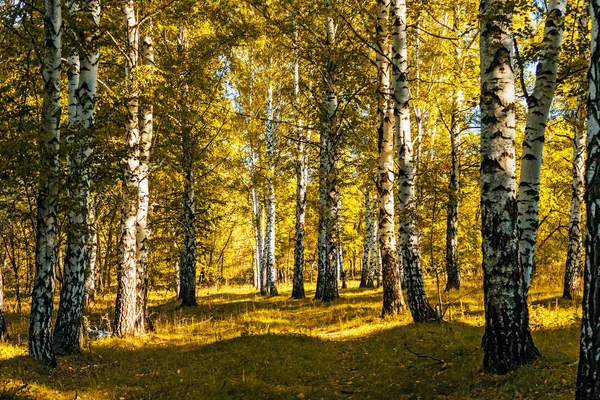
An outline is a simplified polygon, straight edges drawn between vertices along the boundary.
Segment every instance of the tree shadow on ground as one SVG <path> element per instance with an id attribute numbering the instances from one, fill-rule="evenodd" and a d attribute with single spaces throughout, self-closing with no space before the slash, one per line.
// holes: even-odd
<path id="1" fill-rule="evenodd" d="M 348 289 L 340 300 L 328 304 L 308 299 L 298 301 L 290 300 L 285 292 L 280 297 L 264 298 L 251 294 L 220 293 L 209 299 L 201 298 L 199 307 L 180 309 L 174 300 L 153 310 L 158 316 L 158 331 L 143 338 L 130 340 L 108 339 L 88 342 L 84 351 L 77 355 L 60 358 L 57 369 L 45 368 L 24 355 L 25 346 L 15 346 L 15 355 L 0 358 L 0 398 L 83 399 L 385 399 L 479 399 L 572 398 L 577 367 L 579 325 L 575 322 L 558 328 L 534 331 L 534 339 L 543 355 L 539 360 L 505 376 L 486 375 L 481 370 L 483 353 L 480 347 L 483 328 L 462 322 L 435 324 L 412 324 L 408 314 L 384 320 L 379 317 L 381 292 L 369 289 Z"/>

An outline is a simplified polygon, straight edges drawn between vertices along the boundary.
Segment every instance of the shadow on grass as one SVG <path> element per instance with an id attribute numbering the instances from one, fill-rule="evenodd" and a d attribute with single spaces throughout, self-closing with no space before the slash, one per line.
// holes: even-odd
<path id="1" fill-rule="evenodd" d="M 273 298 L 261 297 L 254 293 L 213 293 L 200 298 L 199 308 L 180 308 L 175 300 L 152 309 L 158 320 L 158 332 L 136 340 L 110 339 L 92 342 L 81 354 L 60 358 L 58 369 L 46 368 L 25 356 L 25 346 L 18 347 L 13 357 L 0 357 L 0 398 L 81 399 L 411 399 L 572 399 L 576 373 L 579 324 L 534 332 L 534 339 L 543 355 L 541 359 L 505 376 L 492 376 L 481 373 L 482 353 L 480 346 L 483 328 L 459 322 L 430 325 L 410 324 L 408 314 L 386 321 L 379 319 L 381 291 L 353 288 L 344 291 L 344 298 L 329 305 L 309 299 L 296 301 L 288 299 L 288 292 Z M 355 329 L 356 335 L 341 335 Z M 339 335 L 335 341 L 328 334 Z"/>
<path id="2" fill-rule="evenodd" d="M 383 331 L 358 340 L 336 341 L 296 335 L 249 335 L 205 345 L 190 344 L 155 344 L 130 350 L 123 346 L 100 346 L 78 355 L 59 359 L 59 368 L 51 369 L 39 365 L 25 356 L 19 356 L 3 361 L 0 367 L 0 377 L 36 388 L 23 390 L 21 395 L 42 398 L 74 398 L 76 391 L 82 398 L 167 399 L 210 399 L 233 398 L 282 399 L 300 398 L 329 399 L 346 398 L 459 399 L 570 398 L 577 367 L 565 362 L 576 358 L 576 339 L 569 329 L 536 333 L 536 338 L 545 337 L 538 345 L 544 354 L 553 354 L 506 376 L 493 376 L 481 374 L 482 353 L 479 347 L 482 329 L 458 323 L 438 325 L 410 325 Z M 562 342 L 561 351 L 544 344 Z M 44 392 L 60 394 L 52 396 L 44 397 Z"/>

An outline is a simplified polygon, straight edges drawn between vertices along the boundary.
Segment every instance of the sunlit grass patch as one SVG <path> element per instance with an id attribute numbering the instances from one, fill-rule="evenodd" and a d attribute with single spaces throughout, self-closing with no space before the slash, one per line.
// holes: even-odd
<path id="1" fill-rule="evenodd" d="M 337 399 L 341 398 L 466 399 L 571 398 L 577 366 L 580 304 L 557 299 L 560 293 L 552 290 L 534 288 L 530 297 L 530 316 L 535 341 L 543 355 L 541 359 L 503 377 L 482 374 L 483 294 L 475 285 L 466 284 L 461 290 L 442 294 L 446 323 L 416 326 L 408 314 L 381 319 L 381 289 L 358 289 L 358 282 L 351 282 L 350 289 L 341 291 L 341 298 L 329 304 L 314 300 L 314 285 L 307 285 L 307 300 L 291 300 L 291 286 L 281 284 L 279 297 L 261 297 L 251 287 L 225 286 L 218 289 L 201 289 L 198 308 L 181 308 L 172 294 L 150 293 L 151 315 L 157 331 L 133 339 L 87 338 L 81 354 L 60 358 L 56 370 L 43 367 L 27 357 L 27 315 L 10 314 L 11 343 L 0 345 L 0 392 L 7 398 L 73 399 L 76 395 L 83 399 L 167 399 L 278 398 Z M 98 297 L 87 319 L 90 326 L 109 324 L 115 296 Z M 430 283 L 427 290 L 433 305 L 437 304 L 437 289 Z"/>

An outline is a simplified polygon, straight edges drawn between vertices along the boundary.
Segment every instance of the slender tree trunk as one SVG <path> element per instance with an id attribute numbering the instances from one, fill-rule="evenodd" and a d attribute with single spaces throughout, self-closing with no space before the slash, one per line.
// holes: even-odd
<path id="1" fill-rule="evenodd" d="M 153 130 L 153 115 L 152 92 L 151 88 L 147 88 L 141 100 L 140 113 L 141 118 L 140 123 L 139 158 L 138 174 L 139 190 L 136 230 L 136 244 L 137 258 L 136 321 L 138 334 L 154 329 L 148 315 L 148 267 L 150 230 L 148 226 L 148 219 L 150 199 L 149 186 L 150 164 Z M 148 35 L 143 37 L 141 49 L 141 65 L 146 68 L 146 75 L 149 76 L 154 63 L 154 52 L 152 40 Z"/>
<path id="2" fill-rule="evenodd" d="M 585 138 L 584 128 L 579 125 L 579 121 L 576 121 L 575 136 L 573 140 L 572 187 L 572 194 L 570 215 L 568 248 L 564 281 L 563 298 L 568 299 L 573 299 L 579 288 L 579 282 L 580 276 L 583 270 L 583 248 L 582 225 L 582 206 L 584 194 Z"/>
<path id="3" fill-rule="evenodd" d="M 538 352 L 533 343 L 529 327 L 526 285 L 522 267 L 519 262 L 517 244 L 517 217 L 515 163 L 515 96 L 514 75 L 511 63 L 513 41 L 511 4 L 510 0 L 481 0 L 480 60 L 481 64 L 481 179 L 482 239 L 485 311 L 486 323 L 483 341 L 484 355 L 484 371 L 504 374 L 537 357 Z"/>
<path id="4" fill-rule="evenodd" d="M 9 339 L 7 326 L 4 315 L 4 274 L 6 267 L 6 259 L 5 257 L 2 264 L 0 267 L 0 343 L 1 343 Z"/>
<path id="5" fill-rule="evenodd" d="M 378 216 L 379 204 L 378 199 L 374 197 L 373 202 L 370 206 L 371 207 L 372 223 L 372 233 L 370 246 L 370 250 L 369 271 L 368 271 L 366 287 L 370 288 L 374 288 L 374 283 L 375 275 L 377 271 L 378 260 L 380 252 L 378 242 L 378 225 L 377 220 L 374 216 Z"/>
<path id="6" fill-rule="evenodd" d="M 335 258 L 336 251 L 335 230 L 335 211 L 339 196 L 337 161 L 339 156 L 338 151 L 339 142 L 341 138 L 339 132 L 337 110 L 338 104 L 336 63 L 334 59 L 333 52 L 336 46 L 335 25 L 333 18 L 332 2 L 325 0 L 327 9 L 326 26 L 326 39 L 324 51 L 324 67 L 323 78 L 324 94 L 322 116 L 322 135 L 326 135 L 326 193 L 325 217 L 326 237 L 326 263 L 323 278 L 323 301 L 331 301 L 339 297 Z"/>
<path id="7" fill-rule="evenodd" d="M 95 298 L 96 288 L 95 284 L 96 280 L 96 267 L 98 251 L 98 224 L 96 219 L 95 206 L 90 203 L 88 215 L 88 227 L 89 231 L 88 246 L 88 250 L 86 255 L 85 266 L 84 291 L 84 306 L 87 307 Z"/>
<path id="8" fill-rule="evenodd" d="M 267 107 L 266 137 L 267 145 L 267 160 L 268 164 L 267 179 L 267 211 L 266 234 L 266 264 L 268 279 L 269 292 L 272 297 L 278 294 L 277 285 L 277 268 L 275 262 L 275 162 L 277 143 L 277 137 L 278 121 L 274 121 L 279 111 L 274 110 L 280 105 L 274 105 L 273 98 L 273 89 L 270 85 L 268 90 Z"/>
<path id="9" fill-rule="evenodd" d="M 576 108 L 573 114 L 573 124 L 575 135 L 573 140 L 572 185 L 572 194 L 569 229 L 569 236 L 565 275 L 564 280 L 563 297 L 567 299 L 573 299 L 580 287 L 580 278 L 583 273 L 584 266 L 583 255 L 582 214 L 582 207 L 585 189 L 584 185 L 585 181 L 584 171 L 585 167 L 585 123 L 587 92 L 587 83 L 580 82 Z M 579 54 L 583 57 L 589 57 L 590 44 L 589 37 L 589 2 L 584 0 L 580 14 L 577 19 L 578 43 Z"/>
<path id="10" fill-rule="evenodd" d="M 410 128 L 407 53 L 406 16 L 406 0 L 395 0 L 393 4 L 393 20 L 392 24 L 394 28 L 393 36 L 394 84 L 395 101 L 394 114 L 396 118 L 396 139 L 398 147 L 398 157 L 399 171 L 398 175 L 400 219 L 399 233 L 402 257 L 402 262 L 407 290 L 408 303 L 414 322 L 421 322 L 438 321 L 439 317 L 427 299 L 421 272 L 419 233 L 416 224 L 415 181 L 415 169 L 413 163 L 413 149 Z"/>
<path id="11" fill-rule="evenodd" d="M 190 114 L 188 104 L 189 100 L 189 86 L 185 83 L 181 101 L 182 139 L 182 164 L 184 176 L 183 209 L 183 218 L 182 222 L 183 232 L 183 243 L 182 247 L 178 299 L 182 300 L 181 307 L 193 307 L 197 305 L 196 293 L 197 271 L 197 254 L 196 223 L 195 216 L 196 212 L 195 183 L 195 177 L 194 173 L 196 140 L 189 122 Z M 188 42 L 186 30 L 182 27 L 179 31 L 178 48 L 183 55 L 185 66 L 188 62 Z M 181 79 L 185 82 L 188 77 L 182 75 Z"/>
<path id="12" fill-rule="evenodd" d="M 297 177 L 296 206 L 296 216 L 294 256 L 294 268 L 292 298 L 297 299 L 301 299 L 305 298 L 304 282 L 305 244 L 305 226 L 308 171 L 308 153 L 306 149 L 306 144 L 310 139 L 310 130 L 305 131 L 302 124 L 302 119 L 296 117 L 298 143 L 297 150 L 298 154 Z M 299 115 L 301 106 L 300 97 L 300 85 L 299 66 L 298 43 L 298 34 L 297 27 L 294 26 L 294 94 L 296 111 Z"/>
<path id="13" fill-rule="evenodd" d="M 85 3 L 81 9 L 89 21 L 90 31 L 77 29 L 79 37 L 83 38 L 86 51 L 81 53 L 78 59 L 80 70 L 78 78 L 75 102 L 76 106 L 75 121 L 72 132 L 67 136 L 67 141 L 70 145 L 68 186 L 70 199 L 72 203 L 69 208 L 68 221 L 67 247 L 64 274 L 54 335 L 54 346 L 57 354 L 70 354 L 80 350 L 80 343 L 84 302 L 85 283 L 85 266 L 87 257 L 89 198 L 90 185 L 88 167 L 92 149 L 93 118 L 95 109 L 99 59 L 98 34 L 97 30 L 100 20 L 100 0 L 93 0 Z M 71 117 L 71 99 L 69 105 L 69 117 Z"/>
<path id="14" fill-rule="evenodd" d="M 42 68 L 43 90 L 43 102 L 42 115 L 43 129 L 40 141 L 40 189 L 37 200 L 36 265 L 30 318 L 29 337 L 29 353 L 33 358 L 55 367 L 56 363 L 52 337 L 52 318 L 55 283 L 57 232 L 57 208 L 59 177 L 59 150 L 61 103 L 60 99 L 61 93 L 60 86 L 62 37 L 63 25 L 59 0 L 44 0 L 44 55 Z"/>
<path id="15" fill-rule="evenodd" d="M 317 246 L 318 252 L 317 275 L 317 281 L 316 286 L 315 299 L 322 299 L 324 288 L 324 281 L 326 270 L 328 265 L 327 252 L 327 189 L 328 169 L 327 144 L 328 140 L 325 132 L 321 131 L 320 136 L 319 171 L 319 211 L 318 234 L 318 241 Z"/>
<path id="16" fill-rule="evenodd" d="M 558 59 L 563 32 L 563 21 L 566 11 L 566 0 L 548 0 L 548 11 L 538 65 L 536 71 L 536 79 L 533 93 L 527 98 L 528 108 L 521 162 L 521 173 L 517 200 L 518 208 L 518 217 L 517 221 L 519 240 L 518 244 L 520 261 L 525 277 L 526 290 L 529 289 L 533 269 L 534 255 L 538 224 L 540 175 L 543 145 L 545 137 L 545 130 L 550 108 L 557 82 Z"/>
<path id="17" fill-rule="evenodd" d="M 455 88 L 453 95 L 453 100 L 450 129 L 451 153 L 451 159 L 450 178 L 448 188 L 448 196 L 446 226 L 446 272 L 447 278 L 445 291 L 449 291 L 453 289 L 460 289 L 461 280 L 458 257 L 458 222 L 460 195 L 460 160 L 459 156 L 460 148 L 460 137 L 462 122 L 461 114 L 462 102 L 462 92 L 459 88 Z M 454 68 L 454 80 L 456 85 L 462 85 L 462 69 L 463 65 L 460 46 L 457 46 L 455 51 Z M 457 34 L 459 30 L 458 20 L 463 17 L 459 14 L 461 9 L 457 7 L 454 11 L 454 30 Z"/>
<path id="18" fill-rule="evenodd" d="M 394 101 L 390 84 L 392 71 L 392 67 L 389 61 L 391 55 L 389 39 L 390 11 L 390 0 L 378 0 L 376 33 L 377 37 L 377 59 L 379 83 L 378 94 L 378 117 L 379 121 L 378 132 L 379 165 L 378 190 L 379 207 L 378 212 L 378 236 L 381 259 L 382 280 L 383 288 L 383 298 L 382 315 L 392 315 L 403 312 L 405 308 L 403 296 L 400 286 L 400 279 L 397 258 L 397 249 L 395 233 L 394 177 Z"/>
<path id="19" fill-rule="evenodd" d="M 598 372 L 600 365 L 600 318 L 598 296 L 600 285 L 600 156 L 600 38 L 599 30 L 600 8 L 600 0 L 591 0 L 589 9 L 592 22 L 591 53 L 590 66 L 588 74 L 589 88 L 587 117 L 587 152 L 586 175 L 586 190 L 585 194 L 587 226 L 586 245 L 586 257 L 584 275 L 584 291 L 582 304 L 583 308 L 576 400 L 591 400 L 600 398 L 600 376 Z"/>
<path id="20" fill-rule="evenodd" d="M 371 204 L 370 199 L 369 191 L 370 190 L 366 189 L 365 196 L 365 240 L 363 248 L 363 257 L 361 269 L 361 279 L 359 287 L 363 288 L 367 286 L 369 271 L 369 253 L 371 246 L 373 230 L 371 218 L 370 205 Z"/>
<path id="21" fill-rule="evenodd" d="M 121 233 L 118 269 L 118 285 L 115 312 L 114 335 L 124 337 L 136 335 L 139 327 L 136 323 L 137 307 L 137 245 L 136 236 L 137 216 L 139 201 L 139 184 L 138 179 L 140 134 L 138 125 L 139 97 L 134 71 L 138 60 L 139 33 L 136 18 L 135 0 L 124 0 L 123 7 L 127 32 L 127 47 L 125 88 L 127 114 L 126 127 L 126 152 L 123 167 Z"/>

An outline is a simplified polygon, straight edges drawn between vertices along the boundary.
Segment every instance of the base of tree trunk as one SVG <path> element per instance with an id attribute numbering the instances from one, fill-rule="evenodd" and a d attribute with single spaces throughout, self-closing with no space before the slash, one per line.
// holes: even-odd
<path id="1" fill-rule="evenodd" d="M 508 335 L 494 335 L 494 340 L 491 339 L 492 335 L 486 333 L 483 338 L 484 358 L 484 371 L 488 373 L 503 375 L 537 359 L 541 355 L 533 343 L 530 332 L 522 333 L 518 338 L 516 334 Z"/>

